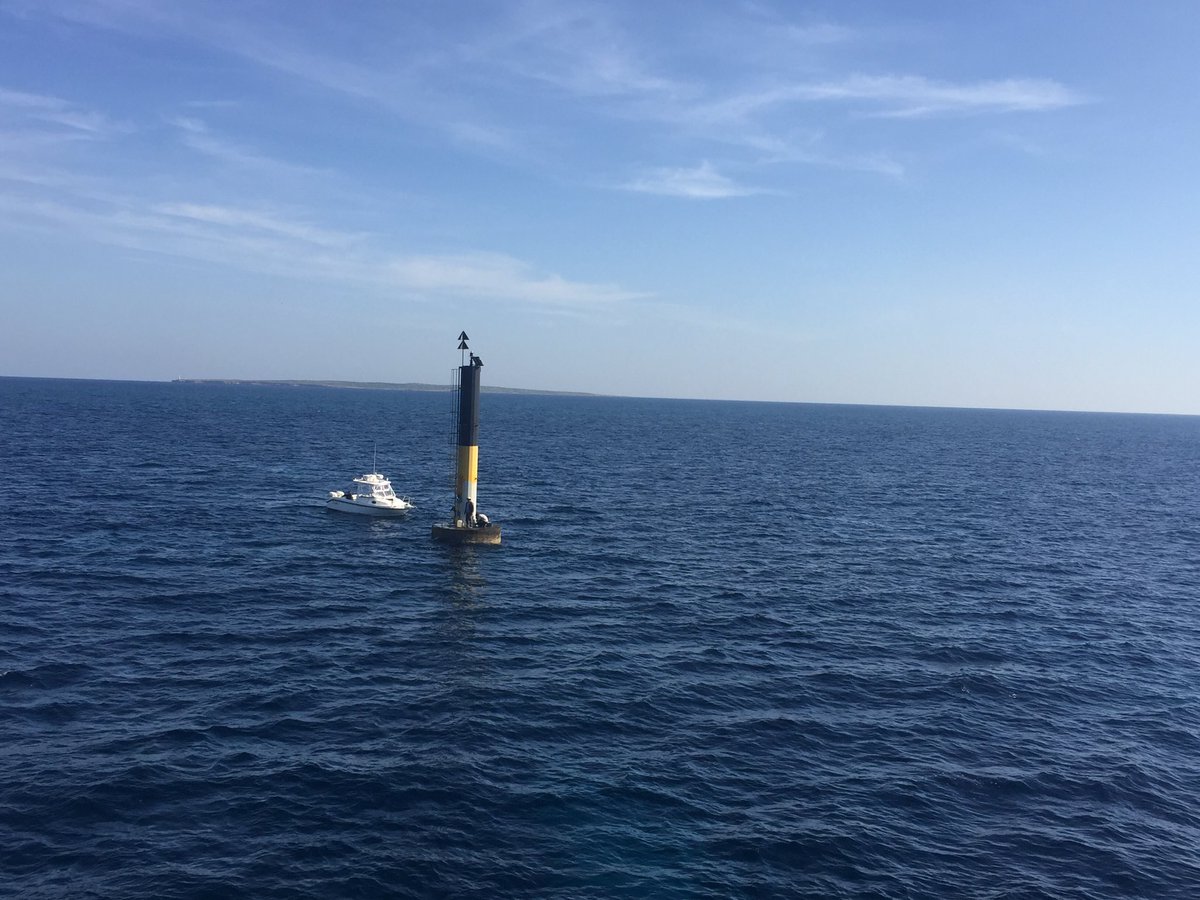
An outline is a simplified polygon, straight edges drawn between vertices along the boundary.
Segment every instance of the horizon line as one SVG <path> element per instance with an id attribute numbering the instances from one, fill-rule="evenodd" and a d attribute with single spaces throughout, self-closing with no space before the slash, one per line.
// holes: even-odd
<path id="1" fill-rule="evenodd" d="M 749 403 L 825 406 L 847 406 L 904 409 L 920 409 L 992 412 L 1036 412 L 1081 414 L 1198 417 L 1200 413 L 1165 411 L 1102 409 L 1072 409 L 1052 407 L 965 406 L 961 405 L 922 403 L 889 403 L 858 401 L 781 400 L 745 398 L 680 397 L 590 392 L 540 388 L 522 388 L 502 386 L 482 386 L 483 392 L 555 396 L 649 400 L 667 400 L 685 402 Z M 452 385 L 432 382 L 405 382 L 359 381 L 343 379 L 257 379 L 235 378 L 193 378 L 155 379 L 52 376 L 0 375 L 0 379 L 109 382 L 145 384 L 200 384 L 242 386 L 296 386 L 359 390 L 395 390 L 417 392 L 452 391 Z"/>

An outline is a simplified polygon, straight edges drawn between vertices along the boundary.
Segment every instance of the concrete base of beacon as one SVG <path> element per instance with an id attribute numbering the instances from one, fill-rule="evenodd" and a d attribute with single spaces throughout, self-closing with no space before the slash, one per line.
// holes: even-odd
<path id="1" fill-rule="evenodd" d="M 492 524 L 473 527 L 447 524 L 434 524 L 431 531 L 433 539 L 450 544 L 488 544 L 497 545 L 501 543 L 501 527 L 497 524 Z"/>

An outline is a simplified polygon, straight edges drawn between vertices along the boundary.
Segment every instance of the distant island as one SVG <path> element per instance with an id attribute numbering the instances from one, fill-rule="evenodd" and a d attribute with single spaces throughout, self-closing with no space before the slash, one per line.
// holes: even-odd
<path id="1" fill-rule="evenodd" d="M 319 387 L 349 389 L 367 389 L 409 391 L 448 392 L 452 389 L 448 384 L 367 382 L 328 380 L 276 380 L 242 379 L 177 378 L 171 383 L 188 384 L 205 384 L 294 387 Z M 480 390 L 487 393 L 560 396 L 602 396 L 590 393 L 501 387 L 483 385 Z"/>

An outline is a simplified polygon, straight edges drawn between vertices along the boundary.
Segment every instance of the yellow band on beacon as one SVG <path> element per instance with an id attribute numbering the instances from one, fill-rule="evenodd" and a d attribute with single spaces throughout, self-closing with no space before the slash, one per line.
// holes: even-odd
<path id="1" fill-rule="evenodd" d="M 473 483 L 478 481 L 478 445 L 471 446 L 459 446 L 457 450 L 457 469 L 459 481 Z"/>

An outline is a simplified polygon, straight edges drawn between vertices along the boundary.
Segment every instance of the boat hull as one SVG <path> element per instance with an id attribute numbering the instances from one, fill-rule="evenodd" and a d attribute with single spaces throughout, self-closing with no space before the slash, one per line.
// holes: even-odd
<path id="1" fill-rule="evenodd" d="M 408 504 L 395 506 L 377 502 L 358 502 L 341 498 L 331 498 L 326 503 L 326 508 L 335 511 L 352 514 L 379 517 L 393 517 L 405 515 L 412 507 Z"/>

